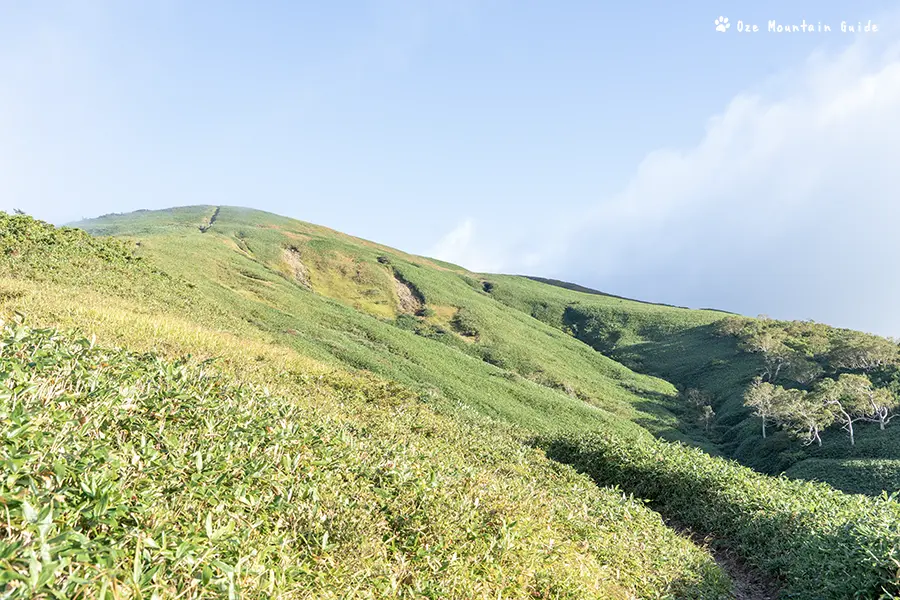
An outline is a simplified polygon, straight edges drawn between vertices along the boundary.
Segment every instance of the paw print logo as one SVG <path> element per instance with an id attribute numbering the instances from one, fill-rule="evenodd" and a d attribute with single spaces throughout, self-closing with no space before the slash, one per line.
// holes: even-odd
<path id="1" fill-rule="evenodd" d="M 716 31 L 721 32 L 725 32 L 731 26 L 727 17 L 720 16 L 716 19 L 714 23 L 716 27 Z"/>

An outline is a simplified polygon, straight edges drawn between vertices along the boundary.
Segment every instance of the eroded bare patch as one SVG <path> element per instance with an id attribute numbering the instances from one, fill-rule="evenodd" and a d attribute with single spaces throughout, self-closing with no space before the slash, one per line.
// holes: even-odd
<path id="1" fill-rule="evenodd" d="M 220 207 L 215 207 L 214 211 L 198 228 L 201 233 L 205 233 L 213 226 L 217 219 L 220 212 Z"/>
<path id="2" fill-rule="evenodd" d="M 308 270 L 302 261 L 299 249 L 293 246 L 283 249 L 283 258 L 288 267 L 290 274 L 295 282 L 308 289 L 312 289 Z"/>
<path id="3" fill-rule="evenodd" d="M 401 312 L 409 314 L 414 314 L 423 308 L 423 303 L 416 292 L 409 283 L 402 280 L 395 275 L 394 279 L 396 291 L 398 298 Z"/>

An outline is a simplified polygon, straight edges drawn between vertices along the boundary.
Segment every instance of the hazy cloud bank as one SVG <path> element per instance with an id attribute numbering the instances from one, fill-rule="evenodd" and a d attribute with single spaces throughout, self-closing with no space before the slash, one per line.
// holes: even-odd
<path id="1" fill-rule="evenodd" d="M 900 44 L 886 36 L 862 38 L 838 55 L 813 55 L 805 64 L 779 75 L 759 90 L 738 94 L 721 113 L 710 119 L 701 141 L 694 148 L 657 150 L 647 155 L 624 190 L 575 220 L 575 225 L 550 231 L 535 229 L 520 237 L 492 229 L 490 244 L 476 234 L 478 223 L 468 221 L 434 248 L 439 257 L 478 269 L 487 267 L 508 272 L 531 272 L 572 279 L 616 293 L 693 306 L 712 306 L 752 314 L 763 312 L 783 318 L 806 318 L 900 336 L 900 278 L 896 276 L 900 245 L 900 173 L 895 163 L 900 146 Z M 523 243 L 533 254 L 528 266 L 521 261 Z"/>

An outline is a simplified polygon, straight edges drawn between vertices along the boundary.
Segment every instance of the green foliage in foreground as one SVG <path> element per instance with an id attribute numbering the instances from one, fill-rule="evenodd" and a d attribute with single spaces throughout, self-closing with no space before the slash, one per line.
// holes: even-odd
<path id="1" fill-rule="evenodd" d="M 98 348 L 89 340 L 15 323 L 5 326 L 0 337 L 0 415 L 7 431 L 0 441 L 0 502 L 4 507 L 0 538 L 0 582 L 5 598 L 383 598 L 718 598 L 726 596 L 727 581 L 710 556 L 664 526 L 659 516 L 614 490 L 596 488 L 587 478 L 549 461 L 501 432 L 438 416 L 402 388 L 371 379 L 284 372 L 278 378 L 280 389 L 295 392 L 284 397 L 236 380 L 206 363 L 168 362 L 153 355 Z"/>
<path id="2" fill-rule="evenodd" d="M 900 590 L 900 505 L 892 500 L 844 494 L 827 485 L 769 477 L 733 463 L 681 445 L 651 440 L 623 440 L 620 436 L 598 435 L 577 440 L 551 440 L 544 442 L 548 455 L 593 476 L 600 485 L 617 485 L 651 501 L 653 507 L 677 523 L 720 538 L 752 564 L 783 581 L 785 597 L 812 600 L 850 598 L 890 598 Z"/>
<path id="3" fill-rule="evenodd" d="M 40 271 L 45 272 L 54 265 L 49 265 L 46 260 L 48 248 L 54 249 L 53 255 L 71 261 L 86 257 L 89 261 L 99 257 L 109 264 L 126 263 L 138 260 L 122 241 L 114 239 L 107 239 L 94 237 L 79 229 L 65 227 L 59 228 L 51 227 L 24 214 L 10 215 L 0 212 L 0 257 L 17 257 L 20 268 L 30 265 L 32 256 L 40 256 Z M 35 275 L 37 271 L 29 274 Z"/>

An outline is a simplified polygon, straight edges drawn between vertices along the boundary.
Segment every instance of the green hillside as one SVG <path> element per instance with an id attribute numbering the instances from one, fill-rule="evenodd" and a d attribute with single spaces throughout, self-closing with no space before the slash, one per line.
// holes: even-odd
<path id="1" fill-rule="evenodd" d="M 540 432 L 560 427 L 611 427 L 634 431 L 633 422 L 678 438 L 677 419 L 668 409 L 676 405 L 676 389 L 665 381 L 633 372 L 568 335 L 495 301 L 484 289 L 482 278 L 461 268 L 416 257 L 320 227 L 256 211 L 226 207 L 194 207 L 161 212 L 103 218 L 77 225 L 94 234 L 122 236 L 137 244 L 137 253 L 193 286 L 190 296 L 206 303 L 209 310 L 251 326 L 282 344 L 323 362 L 371 371 L 414 387 L 425 396 L 440 396 L 451 404 L 461 403 Z M 404 309 L 401 296 L 412 297 L 415 306 Z"/>
<path id="2" fill-rule="evenodd" d="M 655 376 L 674 384 L 682 394 L 681 406 L 671 410 L 679 415 L 681 431 L 697 439 L 704 435 L 721 453 L 763 472 L 824 481 L 846 491 L 875 495 L 900 491 L 900 429 L 861 419 L 854 423 L 855 443 L 851 445 L 838 420 L 822 432 L 822 445 L 806 444 L 785 427 L 772 427 L 766 440 L 760 435 L 760 421 L 743 399 L 754 378 L 767 373 L 767 361 L 777 360 L 782 365 L 772 383 L 784 388 L 810 390 L 825 379 L 862 373 L 878 386 L 900 399 L 900 376 L 896 343 L 872 336 L 810 322 L 791 322 L 745 318 L 713 310 L 693 310 L 628 300 L 581 288 L 576 292 L 563 282 L 546 285 L 521 277 L 491 276 L 491 297 L 566 332 L 635 371 Z M 702 397 L 715 411 L 708 430 L 698 419 L 698 411 L 691 397 Z M 891 358 L 871 369 L 853 359 L 860 352 L 893 354 Z M 757 346 L 761 340 L 773 344 L 767 353 Z"/>
<path id="3" fill-rule="evenodd" d="M 200 206 L 99 217 L 64 229 L 0 212 L 0 309 L 7 319 L 0 348 L 0 408 L 9 429 L 2 447 L 6 533 L 0 541 L 0 580 L 12 597 L 607 598 L 729 598 L 730 578 L 748 569 L 793 598 L 879 598 L 899 590 L 896 564 L 900 542 L 900 505 L 889 499 L 844 494 L 826 486 L 772 478 L 717 457 L 723 453 L 769 474 L 790 466 L 791 474 L 878 490 L 894 486 L 893 427 L 862 426 L 852 453 L 841 446 L 843 432 L 828 430 L 814 450 L 785 428 L 758 444 L 759 422 L 743 404 L 744 392 L 769 358 L 747 350 L 743 329 L 725 331 L 726 313 L 675 308 L 578 291 L 521 277 L 484 275 L 276 215 L 233 207 Z M 741 568 L 726 560 L 727 575 L 699 539 L 738 556 Z M 856 372 L 823 359 L 818 379 Z M 889 368 L 867 373 L 885 390 L 891 386 Z M 678 524 L 678 534 L 654 510 Z"/>

